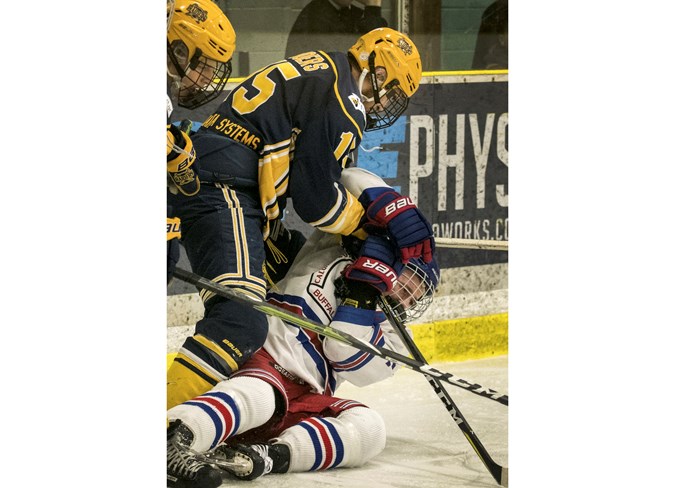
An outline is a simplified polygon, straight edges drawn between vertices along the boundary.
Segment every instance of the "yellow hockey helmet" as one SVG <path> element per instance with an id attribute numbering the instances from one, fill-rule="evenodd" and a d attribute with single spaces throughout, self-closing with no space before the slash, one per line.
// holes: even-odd
<path id="1" fill-rule="evenodd" d="M 175 0 L 174 10 L 167 36 L 168 40 L 168 61 L 173 66 L 175 74 L 182 80 L 178 96 L 178 102 L 180 106 L 192 109 L 202 105 L 216 98 L 223 89 L 232 71 L 231 59 L 236 47 L 236 34 L 228 18 L 212 0 Z"/>
<path id="2" fill-rule="evenodd" d="M 348 51 L 357 63 L 362 71 L 360 82 L 368 75 L 371 82 L 376 103 L 380 103 L 381 99 L 387 98 L 388 102 L 386 106 L 372 109 L 368 113 L 367 131 L 388 127 L 406 110 L 408 100 L 418 89 L 422 75 L 422 67 L 420 55 L 416 47 L 409 37 L 391 28 L 377 28 L 360 37 L 354 45 Z M 385 80 L 377 77 L 376 67 L 385 68 Z"/>

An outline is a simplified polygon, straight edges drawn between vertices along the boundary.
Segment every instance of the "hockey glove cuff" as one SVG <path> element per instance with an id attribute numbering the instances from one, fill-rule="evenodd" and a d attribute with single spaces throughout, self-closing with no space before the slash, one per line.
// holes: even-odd
<path id="1" fill-rule="evenodd" d="M 370 327 L 374 325 L 375 321 L 375 311 L 344 305 L 338 305 L 337 311 L 332 320 L 333 321 L 345 322 L 350 324 Z"/>
<path id="2" fill-rule="evenodd" d="M 196 157 L 192 142 L 188 134 L 182 131 L 173 124 L 167 124 L 167 170 L 170 180 L 183 195 L 190 196 L 197 194 L 200 188 L 200 182 L 196 172 L 197 166 L 196 161 Z"/>

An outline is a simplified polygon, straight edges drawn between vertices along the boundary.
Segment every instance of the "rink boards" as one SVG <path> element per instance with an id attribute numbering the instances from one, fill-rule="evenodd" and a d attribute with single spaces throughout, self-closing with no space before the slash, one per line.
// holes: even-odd
<path id="1" fill-rule="evenodd" d="M 461 361 L 506 355 L 508 351 L 508 287 L 498 289 L 478 290 L 477 286 L 496 284 L 493 280 L 483 280 L 477 277 L 485 275 L 490 271 L 498 273 L 503 265 L 493 265 L 493 267 L 477 267 L 455 270 L 464 273 L 464 281 L 455 279 L 450 270 L 444 270 L 442 284 L 429 310 L 415 323 L 410 324 L 416 343 L 429 362 L 444 361 Z M 169 296 L 167 303 L 167 353 L 176 352 L 188 335 L 192 335 L 195 323 L 202 317 L 204 309 L 197 293 L 189 293 Z M 474 274 L 468 271 L 476 268 L 481 268 Z M 462 283 L 466 288 L 459 290 L 458 283 Z M 475 288 L 467 288 L 474 284 Z"/>

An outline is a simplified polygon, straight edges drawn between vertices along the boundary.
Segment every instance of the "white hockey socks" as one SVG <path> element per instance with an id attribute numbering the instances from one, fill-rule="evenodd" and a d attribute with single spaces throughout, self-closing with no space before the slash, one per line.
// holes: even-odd
<path id="1" fill-rule="evenodd" d="M 260 379 L 248 377 L 235 377 L 218 384 L 211 390 L 193 399 L 171 408 L 167 414 L 169 422 L 179 418 L 194 433 L 194 439 L 190 447 L 196 451 L 203 452 L 213 448 L 218 444 L 233 436 L 259 426 L 263 424 L 271 418 L 274 412 L 275 404 L 275 397 L 273 387 Z"/>
<path id="2" fill-rule="evenodd" d="M 340 467 L 359 467 L 384 450 L 386 438 L 384 422 L 378 413 L 366 407 L 355 407 L 340 413 L 337 418 L 315 417 L 305 420 L 286 430 L 277 438 L 270 441 L 274 443 L 283 443 L 289 447 L 291 456 L 289 472 L 299 472 L 319 470 Z"/>

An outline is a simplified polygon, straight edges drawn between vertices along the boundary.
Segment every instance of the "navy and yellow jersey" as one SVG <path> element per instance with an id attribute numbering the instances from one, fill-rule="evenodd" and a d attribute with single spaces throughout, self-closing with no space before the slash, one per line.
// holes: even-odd
<path id="1" fill-rule="evenodd" d="M 214 114 L 208 117 L 192 139 L 203 170 L 255 182 L 258 186 L 261 205 L 268 221 L 280 217 L 287 198 L 291 198 L 296 212 L 304 221 L 325 232 L 348 235 L 356 231 L 364 211 L 356 197 L 348 192 L 339 181 L 342 171 L 350 162 L 351 154 L 359 145 L 366 122 L 365 112 L 346 54 L 317 51 L 304 53 L 270 65 L 252 74 L 232 91 Z"/>

